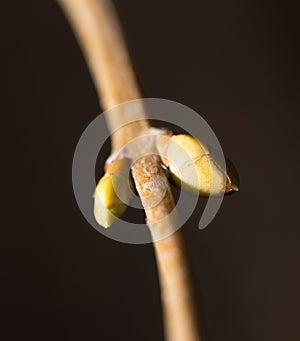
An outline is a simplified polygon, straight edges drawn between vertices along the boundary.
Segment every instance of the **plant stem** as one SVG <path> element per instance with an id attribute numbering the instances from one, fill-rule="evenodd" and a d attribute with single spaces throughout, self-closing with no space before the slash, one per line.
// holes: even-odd
<path id="1" fill-rule="evenodd" d="M 97 90 L 103 109 L 107 110 L 123 102 L 141 98 L 141 93 L 139 89 L 113 5 L 110 0 L 58 0 L 72 26 L 83 51 Z M 166 339 L 170 341 L 196 341 L 200 340 L 197 316 L 188 263 L 180 231 L 176 231 L 168 237 L 154 243 L 155 252 L 158 266 L 161 289 Z M 174 202 L 168 181 L 164 171 L 161 166 L 161 159 L 155 155 L 143 156 L 134 163 L 132 170 L 134 181 L 144 206 L 147 218 L 147 223 L 153 236 L 157 236 L 162 230 L 172 232 L 178 225 Z M 110 131 L 114 131 L 116 126 L 123 126 L 112 135 L 112 151 L 116 152 L 129 141 L 145 133 L 149 127 L 145 112 L 141 111 L 134 113 L 121 112 L 112 116 L 106 115 Z M 145 184 L 150 183 L 158 187 L 157 178 L 162 179 L 165 184 L 165 194 L 160 202 L 153 206 L 148 204 L 149 193 L 144 190 Z M 133 119 L 138 120 L 132 123 Z"/>

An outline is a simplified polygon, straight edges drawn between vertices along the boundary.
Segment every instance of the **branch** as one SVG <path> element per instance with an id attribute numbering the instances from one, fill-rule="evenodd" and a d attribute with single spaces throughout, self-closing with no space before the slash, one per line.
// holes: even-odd
<path id="1" fill-rule="evenodd" d="M 71 24 L 83 51 L 97 90 L 102 106 L 106 110 L 120 103 L 140 98 L 141 96 L 118 21 L 111 1 L 105 0 L 58 0 Z M 196 341 L 200 340 L 197 316 L 188 263 L 180 231 L 176 231 L 167 238 L 154 243 L 162 294 L 166 338 L 170 341 Z M 161 166 L 161 160 L 156 154 L 139 157 L 132 167 L 132 172 L 135 184 L 144 206 L 147 218 L 147 223 L 153 236 L 157 236 L 166 231 L 173 232 L 178 225 L 178 221 L 170 188 L 165 172 Z M 123 126 L 112 135 L 112 153 L 116 152 L 131 140 L 145 134 L 150 126 L 144 111 L 138 111 L 134 113 L 116 113 L 112 116 L 106 115 L 110 131 L 114 131 L 116 126 Z M 150 201 L 154 200 L 156 191 L 152 187 L 164 190 L 164 195 L 161 201 L 153 206 Z M 133 118 L 138 121 L 129 123 Z"/>

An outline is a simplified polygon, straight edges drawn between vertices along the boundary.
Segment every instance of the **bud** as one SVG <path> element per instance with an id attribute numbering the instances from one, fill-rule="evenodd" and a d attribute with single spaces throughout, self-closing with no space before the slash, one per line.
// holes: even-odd
<path id="1" fill-rule="evenodd" d="M 184 134 L 171 136 L 169 135 L 163 135 L 157 139 L 157 148 L 164 164 L 169 168 L 171 176 L 175 183 L 180 186 L 193 193 L 201 196 L 218 195 L 231 192 L 238 190 L 238 181 L 234 175 L 236 172 L 232 164 L 228 162 L 228 170 L 226 171 L 221 168 L 206 146 L 194 137 Z"/>
<path id="2" fill-rule="evenodd" d="M 122 216 L 126 209 L 128 203 L 133 195 L 130 186 L 132 186 L 129 176 L 130 168 L 130 162 L 127 158 L 114 161 L 108 165 L 105 175 L 99 181 L 94 194 L 94 215 L 98 224 L 106 228 L 110 227 L 116 220 Z"/>

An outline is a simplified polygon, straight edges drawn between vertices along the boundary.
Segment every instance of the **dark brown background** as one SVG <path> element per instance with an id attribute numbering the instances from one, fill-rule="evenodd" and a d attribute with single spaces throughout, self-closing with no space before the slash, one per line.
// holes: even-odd
<path id="1" fill-rule="evenodd" d="M 202 232 L 196 228 L 197 212 L 183 228 L 190 255 L 209 341 L 295 341 L 300 339 L 299 320 L 299 143 L 299 67 L 299 43 L 296 39 L 297 9 L 285 2 L 257 1 L 120 1 L 115 1 L 122 21 L 133 59 L 146 96 L 171 99 L 187 105 L 202 114 L 216 132 L 224 149 L 237 166 L 242 184 L 240 193 L 225 200 L 219 213 L 210 226 Z M 82 131 L 100 112 L 94 88 L 82 55 L 66 21 L 55 2 L 51 0 L 1 1 L 1 73 L 3 158 L 2 167 L 6 172 L 2 179 L 2 196 L 7 204 L 4 209 L 1 231 L 2 250 L 1 283 L 1 340 L 16 340 L 29 336 L 34 340 L 163 340 L 159 289 L 152 245 L 135 246 L 117 243 L 97 233 L 83 218 L 74 199 L 71 180 L 71 166 L 74 149 Z"/>

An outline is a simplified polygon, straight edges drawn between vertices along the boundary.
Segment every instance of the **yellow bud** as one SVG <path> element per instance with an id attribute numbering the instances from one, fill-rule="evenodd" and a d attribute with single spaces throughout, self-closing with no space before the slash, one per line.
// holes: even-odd
<path id="1" fill-rule="evenodd" d="M 189 135 L 183 134 L 179 134 L 181 135 L 176 135 L 171 138 L 168 143 L 167 155 L 166 155 L 168 159 L 172 162 L 176 161 L 176 166 L 180 169 L 183 165 L 192 160 L 196 160 L 200 158 L 209 152 L 206 149 L 198 140 L 193 137 Z"/>
<path id="2" fill-rule="evenodd" d="M 111 226 L 118 218 L 120 218 L 128 206 L 125 204 L 129 202 L 133 194 L 130 188 L 130 181 L 129 177 L 130 164 L 129 160 L 125 159 L 113 161 L 107 168 L 105 175 L 99 180 L 94 196 L 94 215 L 98 224 L 106 228 Z"/>
<path id="3" fill-rule="evenodd" d="M 200 141 L 193 137 L 185 134 L 181 134 L 169 138 L 165 136 L 158 142 L 158 150 L 162 157 L 163 162 L 169 169 L 172 177 L 176 183 L 191 192 L 201 196 L 218 195 L 238 190 L 237 181 L 233 181 L 228 174 L 228 173 L 221 169 L 208 150 Z"/>

